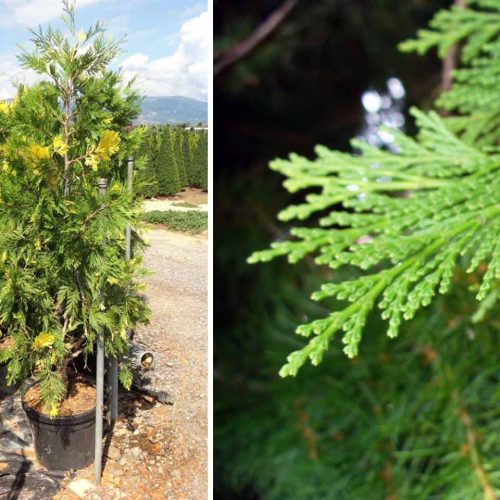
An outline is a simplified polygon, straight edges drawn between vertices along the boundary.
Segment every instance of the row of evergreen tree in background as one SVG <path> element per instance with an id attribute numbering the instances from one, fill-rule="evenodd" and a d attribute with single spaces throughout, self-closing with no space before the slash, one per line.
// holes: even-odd
<path id="1" fill-rule="evenodd" d="M 177 126 L 166 125 L 149 127 L 144 136 L 138 155 L 139 160 L 143 163 L 140 176 L 141 183 L 140 194 L 146 197 L 174 195 L 186 187 L 194 187 L 208 190 L 208 135 L 206 131 L 200 131 Z"/>

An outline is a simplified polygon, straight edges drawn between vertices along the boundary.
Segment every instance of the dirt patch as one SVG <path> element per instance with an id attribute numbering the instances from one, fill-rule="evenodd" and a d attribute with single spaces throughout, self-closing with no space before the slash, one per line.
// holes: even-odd
<path id="1" fill-rule="evenodd" d="M 58 416 L 72 416 L 79 415 L 95 408 L 96 394 L 95 389 L 87 384 L 80 381 L 76 381 L 71 384 L 68 392 L 68 396 L 58 407 Z M 24 397 L 24 401 L 28 407 L 42 414 L 46 414 L 41 397 L 40 385 L 36 384 L 29 388 Z"/>
<path id="2" fill-rule="evenodd" d="M 199 205 L 204 205 L 208 204 L 208 193 L 200 189 L 194 188 L 188 188 L 183 191 L 173 196 L 159 198 L 159 199 L 168 200 L 176 202 L 185 202 L 194 204 Z"/>
<path id="3" fill-rule="evenodd" d="M 149 200 L 145 200 L 143 204 L 143 208 L 145 212 L 158 211 L 175 211 L 179 212 L 202 211 L 208 211 L 208 205 L 196 205 L 194 207 L 179 206 L 178 203 L 183 203 L 175 201 L 166 199 L 153 199 Z"/>
<path id="4" fill-rule="evenodd" d="M 206 211 L 208 210 L 208 193 L 198 189 L 190 188 L 174 196 L 164 197 L 160 197 L 149 199 L 144 201 L 144 207 L 145 211 L 164 210 L 187 211 L 199 209 Z M 183 203 L 194 205 L 196 207 L 188 206 L 182 206 Z"/>

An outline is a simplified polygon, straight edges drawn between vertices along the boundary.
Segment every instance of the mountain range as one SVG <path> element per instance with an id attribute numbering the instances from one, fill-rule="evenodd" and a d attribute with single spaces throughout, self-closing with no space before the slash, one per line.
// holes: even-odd
<path id="1" fill-rule="evenodd" d="M 154 125 L 173 124 L 183 124 L 196 125 L 200 123 L 204 124 L 208 124 L 208 103 L 189 98 L 178 96 L 165 96 L 161 97 L 143 97 L 141 113 L 134 123 L 137 124 Z M 7 99 L 3 102 L 12 102 L 14 99 Z"/>
<path id="2" fill-rule="evenodd" d="M 172 124 L 187 123 L 191 125 L 196 125 L 199 123 L 208 124 L 208 103 L 189 98 L 178 96 L 165 96 L 163 97 L 145 97 L 142 104 L 142 110 L 135 123 L 140 124 L 152 125 L 159 124 Z"/>

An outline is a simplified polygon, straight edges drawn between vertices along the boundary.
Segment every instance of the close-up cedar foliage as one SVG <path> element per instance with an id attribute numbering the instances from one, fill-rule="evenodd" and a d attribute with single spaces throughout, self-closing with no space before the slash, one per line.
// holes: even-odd
<path id="1" fill-rule="evenodd" d="M 484 309 L 495 306 L 500 272 L 500 151 L 499 146 L 500 105 L 497 97 L 500 72 L 500 5 L 497 1 L 469 2 L 469 8 L 454 7 L 435 16 L 429 30 L 420 30 L 418 38 L 401 44 L 402 50 L 424 52 L 435 46 L 443 58 L 455 43 L 462 42 L 461 58 L 464 68 L 455 71 L 453 75 L 458 84 L 438 99 L 438 108 L 457 113 L 443 118 L 435 111 L 411 110 L 418 130 L 415 138 L 389 129 L 396 151 L 386 151 L 355 139 L 351 145 L 359 152 L 356 156 L 317 146 L 317 158 L 312 161 L 294 154 L 287 160 L 275 160 L 270 167 L 287 177 L 284 186 L 291 192 L 312 188 L 318 189 L 305 196 L 305 203 L 289 206 L 278 217 L 284 221 L 307 219 L 319 212 L 323 213 L 315 227 L 293 227 L 290 232 L 295 240 L 274 242 L 271 249 L 254 253 L 248 262 L 266 261 L 285 254 L 292 264 L 310 254 L 316 254 L 315 262 L 335 269 L 348 265 L 367 272 L 352 280 L 326 283 L 311 296 L 315 301 L 332 297 L 350 302 L 346 307 L 299 327 L 296 333 L 312 340 L 305 347 L 292 353 L 280 372 L 282 376 L 295 375 L 308 358 L 315 365 L 319 364 L 336 333 L 343 330 L 344 352 L 350 357 L 357 356 L 367 315 L 377 306 L 388 323 L 387 336 L 397 338 L 402 320 L 410 320 L 420 308 L 429 305 L 435 294 L 448 292 L 455 267 L 460 264 L 471 273 L 486 263 L 486 269 L 476 296 L 482 317 Z"/>
<path id="2" fill-rule="evenodd" d="M 435 3 L 429 26 L 398 46 L 419 72 L 414 77 L 393 53 L 378 53 L 386 40 L 401 32 L 391 19 L 407 29 L 403 40 L 416 31 L 392 2 L 349 3 L 349 14 L 343 2 L 319 2 L 327 28 L 311 7 L 313 40 L 335 40 L 350 57 L 334 52 L 338 80 L 325 68 L 322 50 L 308 46 L 309 62 L 317 64 L 304 80 L 333 86 L 331 92 L 319 87 L 317 97 L 325 107 L 349 99 L 346 93 L 335 95 L 346 81 L 358 81 L 357 63 L 376 81 L 375 68 L 359 63 L 359 41 L 350 30 L 351 24 L 368 38 L 367 61 L 374 60 L 389 76 L 382 57 L 398 62 L 411 106 L 405 132 L 385 129 L 391 148 L 377 148 L 356 137 L 349 145 L 327 133 L 312 108 L 310 94 L 288 106 L 302 118 L 286 139 L 275 133 L 272 137 L 281 143 L 273 150 L 260 136 L 258 142 L 271 150 L 271 174 L 260 168 L 264 153 L 251 165 L 226 146 L 223 157 L 242 161 L 238 184 L 221 169 L 217 189 L 239 203 L 233 221 L 220 206 L 220 219 L 229 224 L 215 234 L 220 243 L 215 266 L 225 277 L 215 333 L 215 478 L 219 498 L 261 499 L 494 499 L 500 497 L 500 380 L 498 303 L 500 204 L 499 93 L 500 71 L 500 3 L 496 0 Z M 272 101 L 276 128 L 283 125 L 277 108 L 296 83 L 277 87 L 290 74 L 301 75 L 302 54 L 293 45 L 293 33 L 305 34 L 306 12 L 301 4 L 272 44 L 219 80 L 219 86 L 243 107 L 259 92 L 240 83 L 253 74 L 262 89 L 273 84 L 278 97 Z M 356 133 L 344 108 L 329 115 L 333 131 Z M 295 132 L 305 123 L 321 131 L 313 140 L 338 147 L 315 146 Z M 258 72 L 280 50 L 286 55 L 273 78 Z M 232 254 L 235 243 L 243 249 L 237 256 L 252 263 L 269 262 L 246 270 Z M 336 14 L 346 23 L 342 35 L 331 29 Z M 275 172 L 285 177 L 286 193 L 274 187 Z M 404 4 L 414 18 L 422 2 Z M 269 250 L 259 250 L 270 237 L 273 242 Z M 438 56 L 436 73 L 428 59 Z M 361 12 L 365 7 L 370 12 L 368 25 Z M 279 224 L 269 218 L 279 210 Z M 451 87 L 440 82 L 450 77 Z M 312 42 L 305 35 L 300 43 Z"/>

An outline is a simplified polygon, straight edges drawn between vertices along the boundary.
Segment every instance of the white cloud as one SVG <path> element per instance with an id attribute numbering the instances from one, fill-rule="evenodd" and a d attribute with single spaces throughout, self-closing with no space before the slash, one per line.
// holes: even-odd
<path id="1" fill-rule="evenodd" d="M 10 27 L 15 26 L 32 27 L 37 26 L 58 17 L 61 13 L 61 0 L 0 0 L 0 10 L 1 14 L 0 23 L 0 27 Z M 102 2 L 104 0 L 76 0 L 76 8 L 82 7 Z"/>
<path id="2" fill-rule="evenodd" d="M 16 94 L 14 83 L 22 83 L 30 85 L 39 80 L 40 76 L 33 71 L 20 68 L 16 57 L 11 55 L 0 55 L 0 100 L 11 98 Z"/>
<path id="3" fill-rule="evenodd" d="M 206 2 L 199 2 L 185 7 L 181 14 L 183 19 L 189 19 L 201 14 L 206 11 Z"/>
<path id="4" fill-rule="evenodd" d="M 203 12 L 202 14 L 185 22 L 180 31 L 180 40 L 176 50 L 172 55 L 164 58 L 152 59 L 141 53 L 134 54 L 123 61 L 121 65 L 126 81 L 136 76 L 136 84 L 140 91 L 146 95 L 155 96 L 178 95 L 207 101 L 207 90 L 209 74 L 211 70 L 211 64 L 209 57 L 210 22 L 208 12 Z"/>

